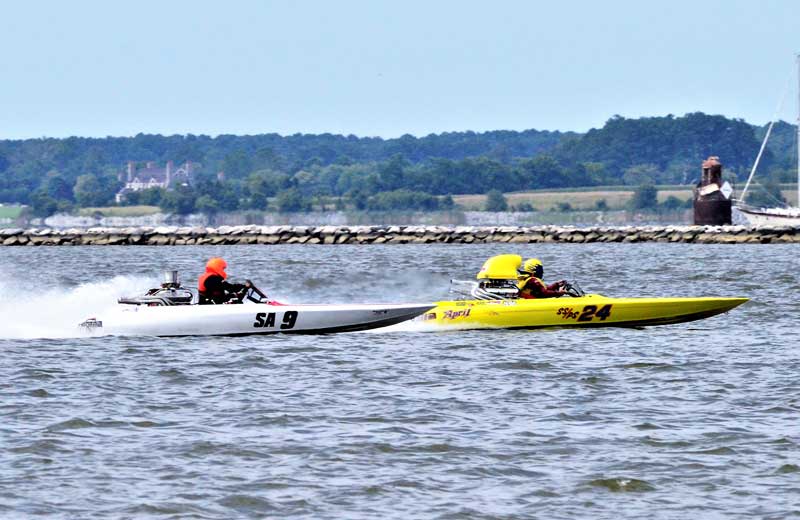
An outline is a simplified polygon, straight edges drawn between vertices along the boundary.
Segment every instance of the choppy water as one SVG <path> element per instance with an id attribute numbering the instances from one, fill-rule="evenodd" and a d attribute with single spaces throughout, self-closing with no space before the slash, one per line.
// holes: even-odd
<path id="1" fill-rule="evenodd" d="M 783 518 L 800 515 L 800 364 L 797 329 L 799 280 L 797 246 L 711 246 L 667 244 L 596 245 L 354 246 L 262 246 L 158 248 L 4 248 L 0 276 L 0 518 L 156 518 L 308 517 L 317 518 Z M 404 332 L 309 336 L 226 338 L 67 338 L 76 322 L 113 304 L 116 297 L 156 284 L 162 267 L 198 274 L 206 257 L 223 254 L 236 274 L 257 280 L 273 296 L 289 301 L 416 301 L 446 297 L 448 279 L 472 277 L 487 256 L 503 252 L 534 254 L 545 260 L 547 278 L 577 278 L 587 290 L 614 295 L 746 295 L 754 300 L 728 314 L 700 322 L 641 330 L 480 331 L 441 333 Z"/>

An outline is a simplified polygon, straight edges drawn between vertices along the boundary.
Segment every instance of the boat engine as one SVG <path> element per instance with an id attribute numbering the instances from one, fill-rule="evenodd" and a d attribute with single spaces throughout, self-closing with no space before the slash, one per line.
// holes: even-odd
<path id="1" fill-rule="evenodd" d="M 503 279 L 483 279 L 478 282 L 471 292 L 476 299 L 491 300 L 514 299 L 519 298 L 519 289 L 515 280 Z"/>
<path id="2" fill-rule="evenodd" d="M 518 255 L 504 254 L 489 258 L 484 264 L 476 277 L 478 281 L 471 281 L 451 280 L 451 291 L 479 300 L 513 300 L 519 298 L 519 285 L 520 275 L 519 268 L 522 263 L 522 257 Z M 585 293 L 576 282 L 567 282 L 564 287 L 566 294 L 573 297 L 583 296 Z"/>
<path id="3" fill-rule="evenodd" d="M 508 280 L 486 279 L 479 281 L 468 281 L 451 279 L 451 292 L 457 293 L 467 297 L 479 300 L 497 300 L 518 299 L 519 291 L 513 280 Z"/>
<path id="4" fill-rule="evenodd" d="M 485 262 L 476 277 L 478 281 L 472 290 L 471 295 L 477 299 L 490 300 L 517 299 L 519 295 L 518 280 L 519 274 L 518 270 L 522 262 L 522 257 L 518 255 L 507 254 L 491 257 Z"/>
<path id="5" fill-rule="evenodd" d="M 123 304 L 137 305 L 156 306 L 190 305 L 196 301 L 195 294 L 192 290 L 181 287 L 178 275 L 178 271 L 171 270 L 164 273 L 164 280 L 160 287 L 149 290 L 145 295 L 129 298 L 122 298 L 118 299 L 118 303 Z"/>

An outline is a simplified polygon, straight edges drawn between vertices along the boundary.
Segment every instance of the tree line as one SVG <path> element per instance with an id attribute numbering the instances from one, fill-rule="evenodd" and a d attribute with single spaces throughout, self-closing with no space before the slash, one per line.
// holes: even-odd
<path id="1" fill-rule="evenodd" d="M 415 209 L 426 211 L 452 207 L 450 195 L 603 185 L 692 184 L 699 178 L 701 161 L 709 155 L 720 155 L 729 178 L 743 179 L 756 156 L 764 130 L 740 120 L 693 112 L 681 117 L 612 118 L 602 127 L 583 134 L 539 131 L 452 132 L 421 137 L 405 136 L 395 139 L 365 138 L 329 134 L 281 136 L 274 134 L 251 136 L 168 136 L 140 134 L 132 137 L 0 140 L 0 201 L 30 204 L 39 216 L 74 208 L 111 205 L 121 185 L 118 175 L 128 161 L 192 161 L 198 164 L 196 180 L 190 185 L 131 194 L 124 203 L 157 205 L 176 213 L 229 211 L 239 209 L 299 211 L 326 206 L 372 210 Z M 769 148 L 762 161 L 763 178 L 777 183 L 792 180 L 793 126 L 781 122 L 775 126 Z M 219 171 L 225 172 L 224 182 L 216 179 Z"/>

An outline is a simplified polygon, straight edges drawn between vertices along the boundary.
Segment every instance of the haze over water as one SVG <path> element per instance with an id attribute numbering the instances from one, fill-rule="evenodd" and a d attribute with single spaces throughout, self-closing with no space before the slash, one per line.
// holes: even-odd
<path id="1" fill-rule="evenodd" d="M 394 518 L 782 518 L 800 513 L 798 410 L 797 292 L 800 287 L 795 246 L 722 246 L 674 244 L 492 245 L 145 247 L 5 248 L 0 275 L 0 395 L 0 517 L 119 518 L 229 518 L 233 517 Z M 76 338 L 74 324 L 113 305 L 117 297 L 157 285 L 161 269 L 176 267 L 191 284 L 209 256 L 224 255 L 234 277 L 251 278 L 271 296 L 289 302 L 395 302 L 445 299 L 450 278 L 472 278 L 486 257 L 508 251 L 544 259 L 546 279 L 575 278 L 587 291 L 616 296 L 749 296 L 753 301 L 727 314 L 698 322 L 639 330 L 617 329 L 528 331 L 419 332 L 414 330 L 333 335 L 226 338 Z"/>

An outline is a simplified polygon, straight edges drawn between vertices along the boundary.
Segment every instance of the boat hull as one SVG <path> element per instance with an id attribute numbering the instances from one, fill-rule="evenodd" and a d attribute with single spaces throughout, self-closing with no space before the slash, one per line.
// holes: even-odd
<path id="1" fill-rule="evenodd" d="M 582 297 L 527 300 L 496 300 L 444 301 L 417 319 L 438 327 L 458 329 L 528 329 L 554 327 L 637 327 L 680 323 L 706 318 L 726 312 L 746 302 L 748 298 L 611 298 L 600 295 L 587 295 Z"/>
<path id="2" fill-rule="evenodd" d="M 295 334 L 315 334 L 360 331 L 388 326 L 412 319 L 430 309 L 432 304 L 374 305 L 368 304 L 318 305 L 290 305 L 242 304 L 236 305 L 132 306 L 124 306 L 108 315 L 84 324 L 84 329 L 93 335 L 136 335 L 169 337 L 178 336 L 208 336 L 213 335 L 236 336 L 284 333 Z"/>
<path id="3" fill-rule="evenodd" d="M 757 227 L 776 226 L 800 226 L 800 210 L 782 209 L 784 208 L 772 209 L 754 209 L 738 207 L 738 211 L 745 217 L 749 224 Z"/>

